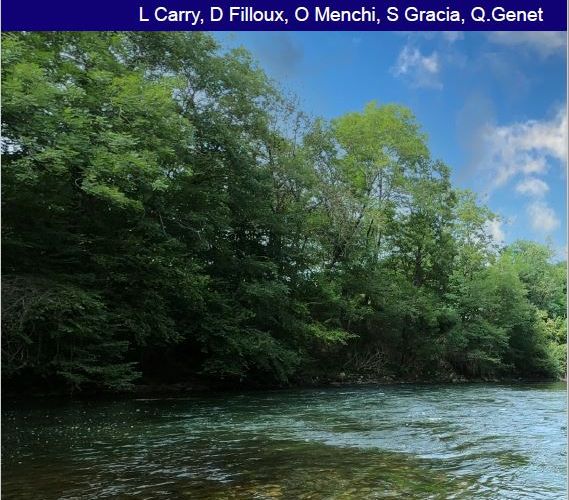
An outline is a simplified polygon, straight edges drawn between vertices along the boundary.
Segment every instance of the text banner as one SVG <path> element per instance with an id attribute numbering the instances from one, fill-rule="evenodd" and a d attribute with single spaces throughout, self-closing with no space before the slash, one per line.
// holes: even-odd
<path id="1" fill-rule="evenodd" d="M 567 27 L 567 6 L 564 0 L 526 0 L 466 1 L 445 2 L 437 1 L 358 1 L 338 0 L 303 1 L 245 0 L 237 5 L 228 5 L 222 2 L 195 0 L 99 0 L 95 2 L 80 2 L 69 0 L 5 0 L 2 5 L 2 27 L 3 31 L 22 30 L 146 30 L 277 31 L 485 31 L 491 30 L 514 31 L 564 31 Z"/>

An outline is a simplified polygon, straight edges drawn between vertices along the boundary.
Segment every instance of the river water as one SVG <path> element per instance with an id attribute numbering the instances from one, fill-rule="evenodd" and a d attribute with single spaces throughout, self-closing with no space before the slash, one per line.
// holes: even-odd
<path id="1" fill-rule="evenodd" d="M 567 468 L 566 385 L 558 383 L 533 385 L 406 385 L 218 394 L 177 398 L 144 398 L 110 401 L 4 401 L 2 411 L 2 498 L 27 499 L 163 498 L 218 499 L 355 499 L 364 498 L 447 499 L 566 499 Z"/>

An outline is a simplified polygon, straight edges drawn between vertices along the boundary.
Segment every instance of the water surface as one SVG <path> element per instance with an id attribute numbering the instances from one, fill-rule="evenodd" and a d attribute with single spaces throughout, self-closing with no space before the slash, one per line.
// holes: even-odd
<path id="1" fill-rule="evenodd" d="M 566 386 L 562 384 L 517 385 L 470 385 L 448 386 L 403 385 L 222 394 L 176 398 L 145 398 L 111 401 L 4 401 L 2 424 L 2 497 L 15 499 L 176 498 L 207 499 L 343 499 L 368 498 L 451 499 L 566 499 Z"/>

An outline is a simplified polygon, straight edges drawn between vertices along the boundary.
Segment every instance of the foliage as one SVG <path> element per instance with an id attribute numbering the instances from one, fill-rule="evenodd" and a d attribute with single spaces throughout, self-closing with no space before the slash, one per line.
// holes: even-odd
<path id="1" fill-rule="evenodd" d="M 436 377 L 558 376 L 566 371 L 566 284 L 564 263 L 553 263 L 551 249 L 531 242 L 517 242 L 502 250 L 491 240 L 486 227 L 496 217 L 471 194 L 451 187 L 449 167 L 430 157 L 426 137 L 410 110 L 401 106 L 372 104 L 329 122 L 309 119 L 270 82 L 244 49 L 223 52 L 209 35 L 198 33 L 10 33 L 2 36 L 3 233 L 2 368 L 8 384 L 50 384 L 71 389 L 126 389 L 138 380 L 179 380 L 197 376 L 218 380 L 285 383 L 313 371 L 359 370 L 375 376 Z"/>

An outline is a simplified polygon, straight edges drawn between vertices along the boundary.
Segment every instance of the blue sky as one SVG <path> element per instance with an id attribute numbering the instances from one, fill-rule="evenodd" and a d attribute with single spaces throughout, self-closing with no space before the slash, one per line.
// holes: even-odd
<path id="1" fill-rule="evenodd" d="M 262 67 L 284 89 L 297 95 L 303 110 L 314 116 L 332 118 L 351 111 L 361 110 L 368 101 L 403 104 L 412 109 L 428 136 L 432 154 L 452 167 L 454 184 L 474 190 L 503 220 L 489 229 L 498 240 L 508 243 L 520 238 L 544 242 L 550 239 L 560 257 L 566 255 L 566 165 L 567 161 L 566 66 L 566 33 L 546 32 L 453 32 L 439 33 L 417 32 L 285 32 L 267 33 L 240 32 L 216 34 L 224 46 L 242 45 L 251 51 Z"/>

